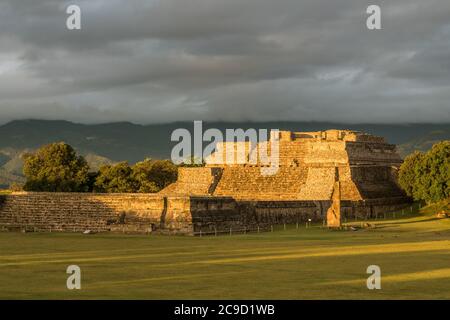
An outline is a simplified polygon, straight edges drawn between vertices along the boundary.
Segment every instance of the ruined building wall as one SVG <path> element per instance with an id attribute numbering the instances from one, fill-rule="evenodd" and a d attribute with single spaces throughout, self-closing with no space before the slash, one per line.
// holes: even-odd
<path id="1" fill-rule="evenodd" d="M 171 233 L 192 233 L 192 215 L 189 196 L 166 196 L 151 194 L 101 194 L 79 193 L 18 193 L 0 196 L 0 230 L 12 230 L 81 232 L 87 230 L 98 232 L 112 231 L 117 232 L 133 232 L 146 233 L 150 232 Z"/>
<path id="2" fill-rule="evenodd" d="M 402 160 L 399 155 L 396 151 L 396 145 L 367 142 L 346 142 L 346 151 L 348 154 L 349 164 L 354 165 L 374 164 L 381 165 L 395 166 L 400 167 Z"/>
<path id="3" fill-rule="evenodd" d="M 226 197 L 165 196 L 150 194 L 101 194 L 79 193 L 23 193 L 0 196 L 0 231 L 58 232 L 83 232 L 87 230 L 95 232 L 145 233 L 180 234 L 192 235 L 197 230 L 207 229 L 213 226 L 219 230 L 227 230 L 231 227 L 235 230 L 241 230 L 247 222 L 245 216 L 241 214 L 238 204 L 234 199 Z"/>
<path id="4" fill-rule="evenodd" d="M 125 231 L 149 231 L 153 225 L 158 225 L 162 211 L 164 207 L 163 197 L 138 194 L 101 194 L 67 193 L 19 193 L 10 195 L 4 195 L 0 197 L 0 229 L 10 230 L 25 229 L 40 231 L 83 231 L 88 230 L 97 231 L 114 231 L 118 229 Z"/>
<path id="5" fill-rule="evenodd" d="M 326 214 L 331 205 L 331 200 L 313 201 L 283 200 L 260 200 L 256 201 L 244 200 L 235 200 L 229 197 L 222 209 L 207 206 L 206 202 L 214 203 L 215 197 L 207 198 L 200 197 L 195 200 L 196 206 L 200 206 L 195 210 L 192 210 L 193 228 L 193 232 L 197 235 L 201 232 L 205 234 L 236 232 L 240 232 L 261 230 L 270 230 L 271 226 L 283 224 L 289 224 L 304 223 L 310 219 L 317 224 L 326 221 Z M 384 214 L 402 209 L 408 205 L 404 198 L 391 198 L 389 199 L 379 199 L 355 201 L 341 201 L 341 215 L 344 222 L 347 219 L 360 219 L 381 218 Z"/>
<path id="6" fill-rule="evenodd" d="M 396 169 L 389 166 L 371 165 L 358 166 L 354 165 L 326 165 L 320 163 L 307 166 L 280 166 L 276 175 L 261 175 L 261 167 L 255 166 L 240 166 L 217 168 L 180 168 L 179 173 L 181 178 L 160 193 L 164 195 L 198 195 L 229 196 L 237 199 L 258 200 L 330 200 L 335 178 L 335 171 L 337 167 L 342 191 L 341 195 L 343 200 L 357 200 L 404 196 L 396 181 Z"/>
<path id="7" fill-rule="evenodd" d="M 200 231 L 205 234 L 234 232 L 269 230 L 271 225 L 287 223 L 302 223 L 310 219 L 315 222 L 322 222 L 330 205 L 330 200 L 316 201 L 278 200 L 239 200 L 229 197 L 207 196 L 173 196 L 169 197 L 145 194 L 88 194 L 66 193 L 22 193 L 0 196 L 0 231 L 70 232 L 82 232 L 86 230 L 98 232 L 152 233 L 198 235 Z M 343 216 L 347 218 L 357 217 L 364 218 L 372 217 L 404 207 L 405 203 L 402 198 L 393 198 L 386 200 L 341 201 Z"/>

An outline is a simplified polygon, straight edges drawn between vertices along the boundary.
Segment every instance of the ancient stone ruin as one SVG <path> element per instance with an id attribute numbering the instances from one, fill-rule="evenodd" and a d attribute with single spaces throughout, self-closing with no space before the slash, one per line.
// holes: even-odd
<path id="1" fill-rule="evenodd" d="M 250 157 L 251 149 L 248 142 L 226 142 L 219 145 L 216 152 L 224 152 L 224 164 L 208 164 L 203 168 L 180 168 L 178 181 L 160 192 L 164 194 L 187 194 L 199 196 L 229 196 L 239 200 L 294 200 L 311 201 L 330 200 L 334 189 L 335 182 L 340 181 L 341 200 L 356 201 L 375 199 L 391 199 L 396 198 L 404 200 L 404 195 L 396 182 L 396 173 L 402 161 L 396 151 L 395 145 L 387 144 L 384 138 L 347 130 L 329 130 L 316 132 L 280 132 L 279 149 L 279 169 L 275 175 L 262 175 L 259 162 L 253 165 L 232 163 L 226 165 L 226 154 L 232 154 L 226 150 L 237 150 L 241 144 L 246 153 L 246 158 Z M 255 149 L 261 148 L 258 144 Z"/>
<path id="2" fill-rule="evenodd" d="M 255 161 L 249 161 L 260 149 L 267 148 L 270 153 L 271 143 L 261 142 L 254 146 L 247 142 L 226 142 L 217 145 L 216 150 L 207 161 L 206 167 L 180 168 L 178 180 L 157 194 L 129 194 L 125 195 L 22 193 L 0 197 L 0 230 L 26 229 L 36 231 L 81 231 L 87 229 L 97 231 L 182 233 L 199 235 L 268 230 L 272 225 L 304 222 L 308 220 L 326 222 L 331 227 L 339 227 L 342 219 L 375 217 L 379 214 L 397 210 L 408 205 L 409 201 L 396 183 L 397 170 L 402 161 L 396 151 L 395 145 L 389 144 L 383 138 L 349 130 L 329 130 L 314 132 L 297 132 L 281 131 L 277 137 L 279 161 L 275 174 L 264 174 L 265 165 L 258 156 Z M 213 161 L 219 152 L 224 160 L 221 164 Z M 239 159 L 237 150 L 245 154 Z M 236 161 L 226 161 L 231 157 Z"/>
<path id="3" fill-rule="evenodd" d="M 326 220 L 328 227 L 340 227 L 342 214 L 345 218 L 359 217 L 372 217 L 381 212 L 392 211 L 404 206 L 409 202 L 396 182 L 397 171 L 402 161 L 394 145 L 387 143 L 384 138 L 347 130 L 329 130 L 314 132 L 295 132 L 283 131 L 279 133 L 279 166 L 276 174 L 270 175 L 263 174 L 260 158 L 250 164 L 250 160 L 259 149 L 270 148 L 270 143 L 260 143 L 252 147 L 249 142 L 227 142 L 217 145 L 215 154 L 221 153 L 222 164 L 212 163 L 216 156 L 212 153 L 205 168 L 180 168 L 178 181 L 160 193 L 169 195 L 183 195 L 217 197 L 229 197 L 253 213 L 254 219 L 247 217 L 247 221 L 255 221 L 259 224 L 270 223 L 292 223 L 307 220 Z M 239 162 L 239 150 L 244 153 L 244 161 Z"/>

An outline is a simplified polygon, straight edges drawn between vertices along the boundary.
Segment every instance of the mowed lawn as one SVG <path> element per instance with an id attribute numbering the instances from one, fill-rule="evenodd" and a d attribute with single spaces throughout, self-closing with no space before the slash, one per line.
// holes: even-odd
<path id="1" fill-rule="evenodd" d="M 234 299 L 450 299 L 450 219 L 436 219 L 432 216 L 416 216 L 374 221 L 378 228 L 355 231 L 331 231 L 315 225 L 311 228 L 287 226 L 287 230 L 280 228 L 268 233 L 211 237 L 204 237 L 104 234 L 93 235 L 45 233 L 0 233 L 0 298 L 9 299 Z M 78 265 L 82 272 L 82 289 L 70 291 L 66 287 L 66 267 L 73 264 Z M 366 286 L 367 277 L 366 270 L 369 265 L 379 265 L 382 273 L 382 290 L 368 290 Z"/>

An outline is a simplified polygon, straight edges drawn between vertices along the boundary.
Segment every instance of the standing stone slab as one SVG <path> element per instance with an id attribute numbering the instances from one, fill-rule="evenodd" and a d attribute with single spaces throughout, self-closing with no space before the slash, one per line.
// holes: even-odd
<path id="1" fill-rule="evenodd" d="M 328 209 L 327 214 L 327 226 L 330 228 L 340 228 L 341 226 L 341 205 L 340 186 L 340 182 L 336 181 L 334 185 L 331 202 L 332 201 L 331 207 Z"/>

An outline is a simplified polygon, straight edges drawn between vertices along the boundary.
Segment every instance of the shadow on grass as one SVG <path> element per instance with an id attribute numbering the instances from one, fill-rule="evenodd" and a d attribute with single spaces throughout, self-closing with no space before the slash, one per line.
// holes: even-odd
<path id="1" fill-rule="evenodd" d="M 45 257 L 31 257 L 28 259 L 3 259 L 0 263 L 0 267 L 24 266 L 56 264 L 65 264 L 74 262 L 95 264 L 108 262 L 109 263 L 117 262 L 130 263 L 133 261 L 145 261 L 152 262 L 153 267 L 167 267 L 173 264 L 172 258 L 177 260 L 177 266 L 186 265 L 216 265 L 239 264 L 249 264 L 268 261 L 278 261 L 299 260 L 322 257 L 326 258 L 339 257 L 351 257 L 369 255 L 396 254 L 408 253 L 413 254 L 423 252 L 450 252 L 450 240 L 436 240 L 432 241 L 412 242 L 399 242 L 379 244 L 352 245 L 340 246 L 330 246 L 315 248 L 289 248 L 285 249 L 277 248 L 258 249 L 252 248 L 246 248 L 230 250 L 225 250 L 225 248 L 218 248 L 215 250 L 194 250 L 186 252 L 162 252 L 140 253 L 112 255 L 92 256 L 64 256 L 54 257 L 50 255 Z"/>
<path id="2" fill-rule="evenodd" d="M 381 226 L 394 225 L 400 225 L 413 224 L 429 222 L 438 220 L 442 220 L 440 218 L 432 217 L 434 218 L 429 218 L 421 220 L 405 221 L 386 222 L 380 224 Z M 415 217 L 419 217 L 421 216 L 417 216 Z"/>
<path id="3" fill-rule="evenodd" d="M 403 282 L 424 281 L 450 279 L 450 268 L 444 268 L 440 269 L 428 270 L 422 271 L 401 273 L 383 276 L 382 279 L 383 283 L 396 283 Z M 357 278 L 357 279 L 337 281 L 333 282 L 325 282 L 320 284 L 327 285 L 349 285 L 363 283 L 367 280 L 364 278 Z"/>

